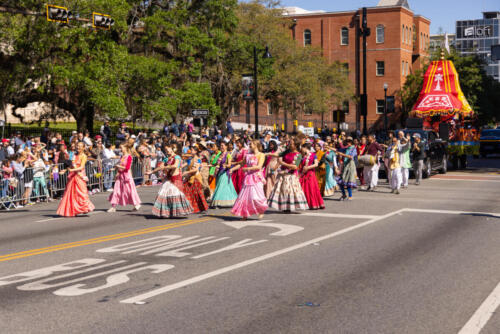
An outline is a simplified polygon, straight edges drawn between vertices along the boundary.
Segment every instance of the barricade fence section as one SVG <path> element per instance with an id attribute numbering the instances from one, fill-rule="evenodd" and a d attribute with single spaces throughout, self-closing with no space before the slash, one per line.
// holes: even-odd
<path id="1" fill-rule="evenodd" d="M 22 175 L 16 175 L 6 178 L 0 173 L 0 209 L 8 210 L 21 207 L 43 201 L 50 201 L 63 195 L 68 182 L 68 173 L 63 172 L 65 169 L 64 164 L 57 164 L 47 165 L 44 170 L 35 170 L 31 167 L 25 169 Z M 86 161 L 85 169 L 85 173 L 88 179 L 87 186 L 90 194 L 112 190 L 114 186 L 114 182 L 117 172 L 115 167 L 120 161 L 119 157 L 115 159 L 99 159 Z M 156 184 L 160 179 L 158 174 L 146 175 L 145 170 L 152 170 L 155 166 L 152 165 L 151 161 L 143 161 L 138 158 L 134 158 L 130 170 L 133 178 L 136 185 L 151 184 Z M 148 163 L 150 167 L 146 169 L 143 162 Z"/>

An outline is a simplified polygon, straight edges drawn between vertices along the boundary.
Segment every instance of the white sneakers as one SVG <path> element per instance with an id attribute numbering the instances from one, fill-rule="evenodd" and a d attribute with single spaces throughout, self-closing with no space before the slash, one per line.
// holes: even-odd
<path id="1" fill-rule="evenodd" d="M 114 207 L 112 207 L 108 209 L 107 212 L 112 213 L 116 212 L 116 208 Z M 137 205 L 131 210 L 134 211 L 138 211 L 141 207 L 141 205 Z"/>

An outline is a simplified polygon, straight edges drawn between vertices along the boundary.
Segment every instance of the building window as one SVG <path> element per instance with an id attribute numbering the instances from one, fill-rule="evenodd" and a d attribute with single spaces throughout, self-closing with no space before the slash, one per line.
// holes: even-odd
<path id="1" fill-rule="evenodd" d="M 341 66 L 341 70 L 344 75 L 348 75 L 349 73 L 349 63 L 342 63 Z"/>
<path id="2" fill-rule="evenodd" d="M 308 108 L 306 104 L 305 103 L 303 108 L 304 112 L 304 115 L 308 116 L 312 115 L 312 110 Z"/>
<path id="3" fill-rule="evenodd" d="M 410 40 L 409 28 L 407 27 L 405 28 L 406 32 L 406 44 L 410 44 L 409 40 Z"/>
<path id="4" fill-rule="evenodd" d="M 384 101 L 383 99 L 381 100 L 377 100 L 376 109 L 376 114 L 384 114 Z"/>
<path id="5" fill-rule="evenodd" d="M 409 30 L 408 39 L 408 44 L 411 45 L 412 43 L 412 30 L 410 26 Z"/>
<path id="6" fill-rule="evenodd" d="M 273 114 L 272 103 L 268 102 L 270 103 L 267 103 L 267 115 L 271 115 Z"/>
<path id="7" fill-rule="evenodd" d="M 233 111 L 233 113 L 232 111 L 233 116 L 240 116 L 240 105 L 238 104 L 234 104 L 232 107 Z"/>
<path id="8" fill-rule="evenodd" d="M 349 102 L 347 99 L 345 102 L 344 100 L 342 107 L 342 111 L 345 113 L 349 113 Z"/>
<path id="9" fill-rule="evenodd" d="M 384 43 L 385 39 L 385 29 L 383 25 L 378 25 L 376 28 L 376 43 Z"/>
<path id="10" fill-rule="evenodd" d="M 405 32 L 405 28 L 403 24 L 402 29 L 402 41 L 403 45 L 405 41 L 405 35 L 404 37 Z"/>
<path id="11" fill-rule="evenodd" d="M 311 45 L 312 43 L 312 38 L 311 31 L 308 29 L 307 28 L 304 32 L 304 46 Z"/>
<path id="12" fill-rule="evenodd" d="M 405 63 L 406 62 L 402 61 L 402 76 L 405 76 Z"/>
<path id="13" fill-rule="evenodd" d="M 347 27 L 343 27 L 341 30 L 341 45 L 348 45 L 349 43 L 349 32 Z"/>
<path id="14" fill-rule="evenodd" d="M 379 76 L 384 76 L 385 74 L 385 62 L 383 61 L 377 61 L 376 64 L 376 75 Z"/>

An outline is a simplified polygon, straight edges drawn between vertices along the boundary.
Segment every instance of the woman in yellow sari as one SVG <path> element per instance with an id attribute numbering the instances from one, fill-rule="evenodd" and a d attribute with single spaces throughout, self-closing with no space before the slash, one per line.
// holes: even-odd
<path id="1" fill-rule="evenodd" d="M 326 177 L 326 168 L 324 158 L 325 153 L 319 143 L 315 143 L 314 146 L 318 162 L 319 162 L 318 166 L 315 171 L 321 195 L 324 196 Z"/>

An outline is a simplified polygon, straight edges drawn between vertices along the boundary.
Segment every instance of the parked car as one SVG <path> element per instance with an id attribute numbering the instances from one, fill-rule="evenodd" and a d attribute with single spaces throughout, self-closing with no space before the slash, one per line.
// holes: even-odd
<path id="1" fill-rule="evenodd" d="M 486 129 L 482 131 L 480 137 L 480 155 L 483 157 L 487 157 L 488 154 L 500 154 L 500 129 Z"/>

